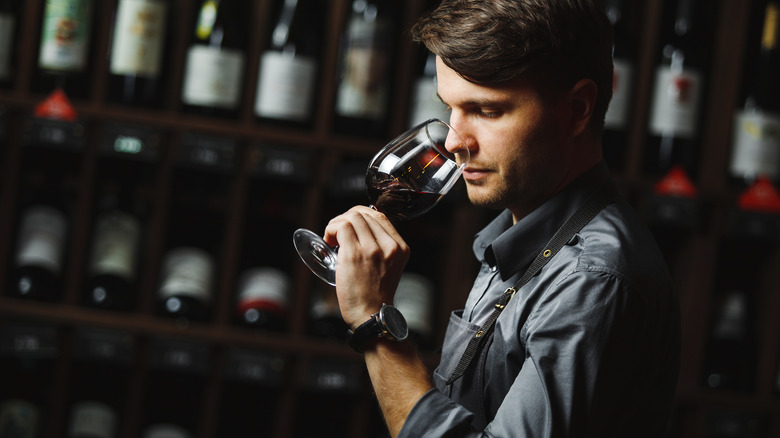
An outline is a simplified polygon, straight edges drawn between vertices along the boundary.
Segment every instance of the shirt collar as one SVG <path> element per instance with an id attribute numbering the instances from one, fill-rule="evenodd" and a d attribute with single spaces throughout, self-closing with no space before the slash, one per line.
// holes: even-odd
<path id="1" fill-rule="evenodd" d="M 473 245 L 473 250 L 477 259 L 488 264 L 493 269 L 497 269 L 504 282 L 523 268 L 528 266 L 537 254 L 563 224 L 576 210 L 595 188 L 612 177 L 605 163 L 602 162 L 592 168 L 518 222 L 513 225 L 511 213 L 506 209 L 476 235 Z"/>

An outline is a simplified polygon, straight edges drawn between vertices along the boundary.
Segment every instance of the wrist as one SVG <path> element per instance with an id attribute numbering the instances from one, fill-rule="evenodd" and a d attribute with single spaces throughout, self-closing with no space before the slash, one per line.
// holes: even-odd
<path id="1" fill-rule="evenodd" d="M 379 311 L 371 315 L 362 323 L 356 327 L 349 329 L 347 335 L 348 341 L 350 346 L 357 351 L 362 353 L 368 348 L 373 347 L 378 339 L 389 339 L 395 341 L 402 341 L 408 337 L 408 327 L 405 319 L 401 313 L 393 306 L 383 304 Z"/>

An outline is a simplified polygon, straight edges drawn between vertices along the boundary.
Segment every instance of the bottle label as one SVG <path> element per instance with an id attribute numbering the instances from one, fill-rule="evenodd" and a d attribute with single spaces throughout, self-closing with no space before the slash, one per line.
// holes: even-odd
<path id="1" fill-rule="evenodd" d="M 37 408 L 31 403 L 27 401 L 18 399 L 10 399 L 0 404 L 0 435 L 5 436 L 19 438 L 36 438 L 40 420 Z"/>
<path id="2" fill-rule="evenodd" d="M 211 299 L 211 291 L 215 268 L 213 260 L 210 255 L 200 249 L 185 247 L 172 249 L 167 255 L 164 262 L 162 272 L 162 281 L 159 291 L 160 297 L 164 299 L 173 296 L 188 296 L 208 303 Z"/>
<path id="3" fill-rule="evenodd" d="M 7 14 L 0 14 L 0 80 L 7 80 L 11 78 L 12 74 L 11 56 L 12 54 L 13 38 L 15 27 L 15 19 L 13 15 Z"/>
<path id="4" fill-rule="evenodd" d="M 91 18 L 91 0 L 48 0 L 46 4 L 41 39 L 41 43 L 38 62 L 40 67 L 45 69 L 76 72 L 85 70 L 87 64 Z"/>
<path id="5" fill-rule="evenodd" d="M 633 65 L 629 61 L 621 59 L 614 59 L 613 82 L 612 98 L 605 117 L 605 128 L 620 131 L 625 130 L 628 124 L 628 120 L 631 107 L 630 106 L 631 89 L 633 81 L 634 69 Z"/>
<path id="6" fill-rule="evenodd" d="M 378 18 L 374 21 L 366 21 L 359 17 L 352 17 L 348 32 L 348 43 L 342 59 L 342 73 L 337 94 L 336 110 L 339 115 L 347 117 L 375 119 L 381 119 L 385 117 L 389 98 L 388 83 L 389 70 L 391 60 L 388 39 L 390 27 L 388 22 Z"/>
<path id="7" fill-rule="evenodd" d="M 439 98 L 437 92 L 437 82 L 435 78 L 425 76 L 418 79 L 415 83 L 412 103 L 412 107 L 410 112 L 409 125 L 411 127 L 430 119 L 435 118 L 446 121 L 450 118 L 446 106 Z"/>
<path id="8" fill-rule="evenodd" d="M 57 273 L 61 272 L 62 264 L 62 259 L 67 230 L 66 219 L 62 213 L 53 208 L 44 206 L 35 206 L 25 211 L 19 232 L 18 249 L 16 256 L 16 266 L 34 265 L 43 267 Z"/>
<path id="9" fill-rule="evenodd" d="M 651 110 L 649 128 L 650 134 L 672 136 L 689 139 L 694 139 L 696 135 L 698 114 L 699 110 L 702 81 L 701 74 L 694 70 L 675 71 L 668 67 L 662 66 L 656 70 L 655 88 Z"/>
<path id="10" fill-rule="evenodd" d="M 285 120 L 304 121 L 311 115 L 316 83 L 317 62 L 315 58 L 304 56 L 297 56 L 275 51 L 267 51 L 262 56 L 255 107 L 255 111 L 258 116 Z"/>
<path id="11" fill-rule="evenodd" d="M 238 280 L 238 304 L 239 310 L 244 311 L 248 308 L 255 307 L 262 307 L 274 310 L 278 312 L 284 312 L 288 305 L 291 286 L 291 282 L 287 274 L 277 269 L 265 267 L 266 268 L 256 268 L 245 271 Z"/>
<path id="12" fill-rule="evenodd" d="M 188 51 L 183 85 L 182 100 L 185 104 L 211 107 L 233 109 L 237 107 L 240 101 L 240 94 L 244 70 L 245 56 L 243 51 L 198 45 L 193 45 Z"/>
<path id="13" fill-rule="evenodd" d="M 171 424 L 159 424 L 148 427 L 144 434 L 144 438 L 192 438 L 192 435 L 184 429 L 178 426 Z"/>
<path id="14" fill-rule="evenodd" d="M 733 147 L 730 166 L 730 171 L 733 176 L 753 178 L 762 175 L 774 180 L 780 179 L 780 114 L 758 111 L 742 110 L 735 113 L 733 133 Z"/>
<path id="15" fill-rule="evenodd" d="M 108 406 L 102 403 L 96 402 L 81 402 L 74 406 L 71 420 L 69 428 L 69 437 L 86 436 L 100 438 L 112 438 L 116 435 L 117 419 L 117 414 Z"/>
<path id="16" fill-rule="evenodd" d="M 141 227 L 138 221 L 131 215 L 118 211 L 113 211 L 101 215 L 96 222 L 94 242 L 89 265 L 91 275 L 112 274 L 130 280 L 134 279 L 136 268 L 136 255 L 140 241 Z"/>
<path id="17" fill-rule="evenodd" d="M 167 11 L 165 3 L 160 1 L 140 0 L 121 0 L 119 3 L 113 40 L 110 70 L 112 74 L 123 75 L 137 75 L 151 77 L 158 77 L 161 68 L 166 16 Z"/>

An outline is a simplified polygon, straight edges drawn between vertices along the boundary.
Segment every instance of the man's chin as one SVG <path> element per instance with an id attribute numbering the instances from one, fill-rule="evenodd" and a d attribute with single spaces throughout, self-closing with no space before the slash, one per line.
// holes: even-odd
<path id="1" fill-rule="evenodd" d="M 474 206 L 492 209 L 503 209 L 504 207 L 500 201 L 500 197 L 495 196 L 495 194 L 489 192 L 486 188 L 475 185 L 467 184 L 467 195 L 470 202 Z"/>

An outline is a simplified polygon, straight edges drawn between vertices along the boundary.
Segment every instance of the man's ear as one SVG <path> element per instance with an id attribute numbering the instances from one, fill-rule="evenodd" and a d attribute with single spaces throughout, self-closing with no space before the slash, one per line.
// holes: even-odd
<path id="1" fill-rule="evenodd" d="M 577 82 L 571 89 L 568 94 L 571 113 L 571 121 L 572 135 L 580 135 L 587 129 L 595 107 L 598 91 L 596 84 L 593 80 L 585 78 Z"/>

